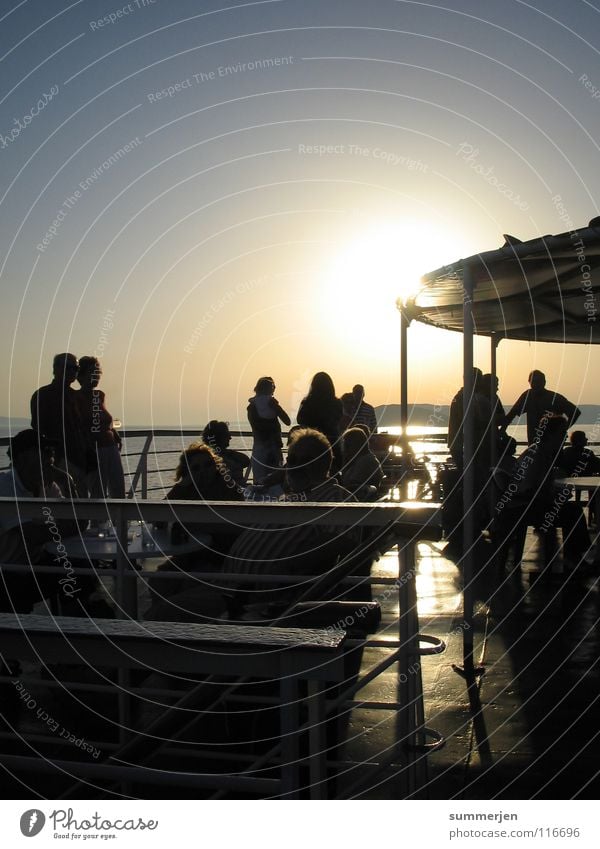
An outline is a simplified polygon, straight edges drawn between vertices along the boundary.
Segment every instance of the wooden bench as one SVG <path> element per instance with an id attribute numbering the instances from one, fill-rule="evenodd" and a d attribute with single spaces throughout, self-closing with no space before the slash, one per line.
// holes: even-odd
<path id="1" fill-rule="evenodd" d="M 308 712 L 308 755 L 312 796 L 322 796 L 326 785 L 324 730 L 325 718 L 325 688 L 329 683 L 344 681 L 344 632 L 337 629 L 286 628 L 115 620 L 5 614 L 0 615 L 0 638 L 4 657 L 41 661 L 43 665 L 60 663 L 115 667 L 121 670 L 139 669 L 199 675 L 215 675 L 229 679 L 240 676 L 278 681 L 281 748 L 280 780 L 272 779 L 200 774 L 193 775 L 197 787 L 217 786 L 252 793 L 252 784 L 263 795 L 297 796 L 300 788 L 300 707 L 306 705 Z M 90 764 L 73 761 L 54 762 L 39 758 L 1 756 L 0 760 L 5 766 L 38 769 L 67 767 L 73 775 L 134 782 L 153 782 L 158 772 L 140 767 L 116 767 L 112 762 Z M 190 784 L 190 773 L 161 772 L 162 781 L 167 774 L 170 784 Z M 308 698 L 302 698 L 298 686 L 305 681 Z M 120 710 L 119 718 L 123 728 L 129 723 Z"/>

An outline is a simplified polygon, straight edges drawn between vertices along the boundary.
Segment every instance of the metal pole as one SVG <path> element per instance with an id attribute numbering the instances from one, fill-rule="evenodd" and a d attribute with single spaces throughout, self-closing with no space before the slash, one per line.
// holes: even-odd
<path id="1" fill-rule="evenodd" d="M 407 339 L 408 321 L 404 309 L 399 306 L 400 314 L 400 408 L 400 421 L 402 428 L 403 437 L 405 438 L 408 419 L 407 384 L 408 380 Z"/>
<path id="2" fill-rule="evenodd" d="M 464 584 L 463 597 L 464 610 L 463 651 L 464 673 L 466 677 L 472 677 L 474 673 L 473 650 L 473 620 L 474 604 L 473 581 L 473 550 L 475 538 L 474 509 L 474 465 L 473 461 L 474 447 L 473 406 L 474 381 L 473 370 L 473 313 L 472 308 L 474 284 L 472 267 L 466 263 L 463 278 L 463 481 L 463 580 Z"/>

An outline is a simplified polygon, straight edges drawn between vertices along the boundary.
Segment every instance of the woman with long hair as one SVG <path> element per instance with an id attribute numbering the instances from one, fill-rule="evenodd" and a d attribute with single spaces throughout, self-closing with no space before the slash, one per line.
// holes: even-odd
<path id="1" fill-rule="evenodd" d="M 343 410 L 342 402 L 336 396 L 333 380 L 327 372 L 318 372 L 312 379 L 308 394 L 301 402 L 297 417 L 298 425 L 315 429 L 324 434 L 331 444 L 334 454 L 334 470 L 340 469 L 342 464 L 342 449 L 339 441 L 340 433 L 340 422 L 342 418 Z"/>

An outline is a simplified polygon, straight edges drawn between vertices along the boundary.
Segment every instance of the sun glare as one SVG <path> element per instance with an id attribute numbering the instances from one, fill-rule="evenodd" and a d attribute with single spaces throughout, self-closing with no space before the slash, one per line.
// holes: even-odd
<path id="1" fill-rule="evenodd" d="M 375 223 L 355 234 L 353 238 L 336 252 L 325 271 L 321 289 L 325 315 L 336 317 L 335 326 L 339 334 L 347 339 L 361 340 L 361 344 L 367 344 L 371 353 L 384 357 L 396 354 L 398 343 L 397 332 L 398 315 L 395 306 L 398 298 L 405 299 L 419 289 L 420 276 L 440 265 L 454 261 L 460 254 L 460 245 L 447 232 L 433 229 L 427 222 L 403 220 Z"/>

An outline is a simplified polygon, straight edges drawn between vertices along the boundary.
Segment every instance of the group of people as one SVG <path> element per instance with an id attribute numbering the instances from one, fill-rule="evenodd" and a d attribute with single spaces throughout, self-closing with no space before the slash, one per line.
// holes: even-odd
<path id="1" fill-rule="evenodd" d="M 307 394 L 298 408 L 296 427 L 314 429 L 325 436 L 333 452 L 332 470 L 339 475 L 342 483 L 352 492 L 365 492 L 368 487 L 379 485 L 383 476 L 379 461 L 370 450 L 369 442 L 378 427 L 374 408 L 364 400 L 365 391 L 362 385 L 356 384 L 351 393 L 344 394 L 340 400 L 336 395 L 333 379 L 325 372 L 318 372 L 313 377 Z M 274 396 L 275 384 L 271 376 L 260 377 L 255 387 L 255 394 L 249 400 L 247 412 L 253 436 L 252 467 L 254 484 L 266 486 L 284 482 L 281 422 L 290 427 L 291 419 Z"/>
<path id="2" fill-rule="evenodd" d="M 260 377 L 248 405 L 248 416 L 253 436 L 252 458 L 230 447 L 232 435 L 226 422 L 211 419 L 202 432 L 202 437 L 182 452 L 167 499 L 240 501 L 257 490 L 290 500 L 341 501 L 372 496 L 384 474 L 368 444 L 377 424 L 373 407 L 364 401 L 364 388 L 359 385 L 338 400 L 331 377 L 322 371 L 314 376 L 289 437 L 287 459 L 284 464 L 281 424 L 291 426 L 291 419 L 275 397 L 275 383 L 271 377 Z M 52 382 L 35 391 L 31 399 L 31 428 L 14 436 L 10 444 L 11 469 L 0 474 L 0 492 L 7 496 L 34 497 L 125 497 L 125 486 L 120 454 L 121 440 L 105 403 L 105 395 L 98 387 L 102 372 L 98 359 L 65 353 L 54 356 Z M 13 523 L 6 518 L 0 526 L 0 562 L 42 564 L 50 561 L 44 547 L 48 541 L 48 530 L 39 522 L 19 522 L 17 517 Z M 211 568 L 222 566 L 238 536 L 237 530 L 227 528 L 213 540 L 213 554 L 207 558 Z M 17 599 L 17 609 L 29 609 L 38 593 L 31 594 L 20 578 L 13 578 L 11 599 Z M 77 529 L 64 527 L 60 534 L 67 536 Z M 250 465 L 253 473 L 253 487 L 248 486 Z M 6 609 L 9 600 L 5 592 L 2 606 Z M 76 379 L 81 389 L 72 388 Z"/>
<path id="3" fill-rule="evenodd" d="M 528 375 L 529 389 L 525 390 L 506 414 L 498 396 L 498 383 L 489 375 L 483 375 L 479 369 L 474 369 L 472 394 L 466 405 L 463 390 L 459 390 L 451 404 L 448 435 L 449 450 L 460 477 L 464 469 L 463 444 L 464 419 L 468 404 L 472 412 L 473 430 L 473 449 L 472 464 L 476 497 L 474 509 L 475 523 L 478 529 L 492 528 L 497 538 L 504 540 L 525 522 L 546 533 L 560 526 L 563 531 L 565 560 L 576 566 L 590 555 L 590 539 L 581 505 L 558 493 L 555 481 L 559 475 L 581 476 L 600 473 L 600 462 L 588 448 L 585 431 L 572 432 L 570 447 L 564 448 L 568 429 L 582 415 L 578 407 L 562 395 L 547 388 L 545 374 L 535 369 Z M 506 427 L 521 414 L 527 417 L 527 447 L 519 456 L 515 456 L 516 442 L 506 434 Z M 461 547 L 456 543 L 461 530 L 461 519 L 449 498 L 449 514 L 454 514 L 448 523 L 451 540 L 450 550 Z"/>
<path id="4" fill-rule="evenodd" d="M 61 353 L 53 358 L 53 380 L 34 392 L 31 399 L 31 426 L 35 434 L 54 445 L 55 465 L 69 475 L 79 497 L 99 498 L 104 497 L 125 498 L 125 483 L 120 453 L 122 440 L 113 425 L 113 419 L 105 404 L 105 394 L 98 387 L 102 374 L 101 362 L 94 356 L 85 356 L 78 359 L 71 353 Z M 77 380 L 81 389 L 75 390 L 72 385 Z"/>

